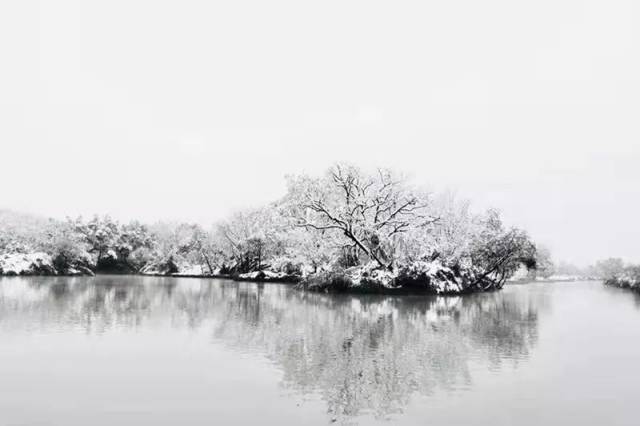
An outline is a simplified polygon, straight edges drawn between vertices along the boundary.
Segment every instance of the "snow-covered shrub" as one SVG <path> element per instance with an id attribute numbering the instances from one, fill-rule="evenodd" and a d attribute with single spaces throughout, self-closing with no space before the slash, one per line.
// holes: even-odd
<path id="1" fill-rule="evenodd" d="M 636 291 L 640 291 L 640 265 L 632 265 L 625 267 L 622 271 L 618 271 L 615 275 L 611 276 L 604 281 L 605 285 L 608 285 L 623 288 L 631 289 Z"/>
<path id="2" fill-rule="evenodd" d="M 50 255 L 42 252 L 36 252 L 27 254 L 21 253 L 16 253 L 0 255 L 0 274 L 7 275 L 56 275 L 57 273 Z"/>

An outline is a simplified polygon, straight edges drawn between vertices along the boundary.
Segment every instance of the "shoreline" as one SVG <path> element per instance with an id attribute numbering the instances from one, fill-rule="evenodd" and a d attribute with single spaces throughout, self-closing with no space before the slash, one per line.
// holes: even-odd
<path id="1" fill-rule="evenodd" d="M 339 295 L 368 295 L 391 296 L 445 296 L 449 297 L 470 295 L 478 293 L 489 293 L 499 291 L 503 288 L 494 288 L 483 291 L 466 290 L 460 291 L 446 291 L 438 292 L 431 288 L 427 287 L 420 288 L 372 286 L 366 286 L 358 285 L 342 290 L 331 289 L 327 286 L 322 288 L 306 288 L 302 278 L 282 277 L 240 277 L 228 274 L 199 275 L 193 274 L 183 274 L 119 273 L 98 272 L 92 275 L 64 274 L 0 274 L 0 278 L 51 277 L 66 277 L 70 278 L 79 277 L 93 278 L 99 276 L 131 276 L 165 278 L 215 279 L 262 284 L 288 284 L 296 290 L 309 293 Z"/>
<path id="2" fill-rule="evenodd" d="M 416 296 L 445 296 L 449 297 L 464 296 L 481 293 L 494 293 L 500 291 L 506 286 L 517 286 L 533 284 L 561 284 L 566 283 L 603 281 L 606 286 L 633 291 L 640 294 L 640 286 L 632 286 L 612 283 L 612 280 L 600 280 L 592 277 L 588 278 L 569 280 L 550 280 L 546 279 L 509 281 L 502 287 L 493 287 L 483 290 L 479 289 L 465 288 L 458 290 L 446 290 L 438 291 L 429 285 L 405 287 L 406 286 L 388 287 L 380 284 L 370 285 L 357 284 L 344 288 L 339 288 L 329 283 L 310 285 L 304 278 L 291 276 L 277 277 L 261 276 L 254 272 L 255 276 L 250 277 L 233 274 L 187 274 L 175 273 L 171 274 L 151 273 L 128 273 L 96 272 L 91 275 L 85 274 L 10 274 L 0 273 L 0 278 L 27 277 L 92 277 L 109 275 L 114 276 L 132 276 L 166 278 L 215 279 L 262 284 L 266 283 L 275 284 L 284 284 L 292 286 L 296 290 L 310 293 L 340 295 Z"/>
<path id="3" fill-rule="evenodd" d="M 206 274 L 202 275 L 194 274 L 182 274 L 178 273 L 174 274 L 146 273 L 124 273 L 102 272 L 96 272 L 92 274 L 66 274 L 62 273 L 50 274 L 39 273 L 31 274 L 0 273 L 0 278 L 41 277 L 90 277 L 110 275 L 113 276 L 134 276 L 147 277 L 170 278 L 196 278 L 221 279 L 239 282 L 274 283 L 297 285 L 302 279 L 294 279 L 290 277 L 276 278 L 262 277 L 250 278 L 240 277 L 229 274 Z"/>

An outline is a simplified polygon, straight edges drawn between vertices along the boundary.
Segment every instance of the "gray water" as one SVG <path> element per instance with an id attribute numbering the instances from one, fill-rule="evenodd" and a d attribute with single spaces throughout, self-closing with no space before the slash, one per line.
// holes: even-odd
<path id="1" fill-rule="evenodd" d="M 276 425 L 376 424 L 483 425 L 640 425 L 640 299 L 630 292 L 602 287 L 600 283 L 512 285 L 497 293 L 450 298 L 334 296 L 300 293 L 285 285 L 244 283 L 210 279 L 101 276 L 94 278 L 0 278 L 0 425 Z"/>

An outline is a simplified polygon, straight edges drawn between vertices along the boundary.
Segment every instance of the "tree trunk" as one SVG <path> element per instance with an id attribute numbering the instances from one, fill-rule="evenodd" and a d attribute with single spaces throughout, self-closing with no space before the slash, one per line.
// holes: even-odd
<path id="1" fill-rule="evenodd" d="M 210 261 L 204 250 L 201 250 L 201 253 L 207 265 L 210 274 L 213 275 L 213 269 Z"/>

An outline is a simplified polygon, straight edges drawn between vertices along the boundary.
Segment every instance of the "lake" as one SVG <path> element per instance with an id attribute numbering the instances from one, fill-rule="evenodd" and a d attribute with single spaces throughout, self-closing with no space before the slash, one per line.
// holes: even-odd
<path id="1" fill-rule="evenodd" d="M 638 410 L 640 399 L 640 297 L 627 291 L 605 287 L 599 282 L 510 285 L 500 292 L 459 297 L 393 297 L 308 294 L 280 284 L 237 283 L 228 280 L 126 276 L 0 278 L 0 425 L 219 425 L 242 424 L 273 425 L 382 424 L 405 425 L 640 425 Z"/>

